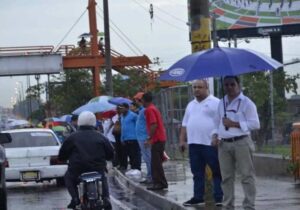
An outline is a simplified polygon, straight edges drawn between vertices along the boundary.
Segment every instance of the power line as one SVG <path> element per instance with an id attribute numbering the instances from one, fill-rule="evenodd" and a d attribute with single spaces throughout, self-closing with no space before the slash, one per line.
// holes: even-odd
<path id="1" fill-rule="evenodd" d="M 139 53 L 136 52 L 135 49 L 134 50 L 120 34 L 119 36 L 119 33 L 112 27 L 110 27 L 116 34 L 124 43 L 128 48 L 129 46 L 129 48 L 134 54 L 138 55 Z M 102 18 L 103 18 L 102 14 L 101 16 L 100 13 L 97 12 L 97 15 L 101 17 Z M 137 48 L 140 53 L 143 54 L 138 48 Z"/>
<path id="2" fill-rule="evenodd" d="M 186 24 L 186 21 L 183 20 L 168 12 L 158 7 L 153 4 L 154 7 L 161 12 L 173 18 L 174 19 L 183 23 Z M 145 0 L 146 2 L 150 4 L 151 3 L 147 0 Z"/>
<path id="3" fill-rule="evenodd" d="M 80 16 L 71 27 L 62 39 L 56 46 L 54 49 L 55 52 L 58 48 L 60 44 L 61 46 L 62 41 L 63 42 L 73 29 L 83 16 L 86 12 L 87 10 L 86 8 L 84 11 Z"/>
<path id="4" fill-rule="evenodd" d="M 139 53 L 133 52 L 137 54 L 137 55 L 139 54 L 143 54 L 143 52 L 133 43 L 135 42 L 132 42 L 128 36 L 123 32 L 122 31 L 110 18 L 109 20 L 114 27 L 124 36 L 127 40 Z M 119 36 L 118 32 L 116 32 L 112 27 L 112 29 L 117 35 L 118 36 L 124 41 L 126 42 L 126 40 L 124 40 L 122 36 Z M 98 15 L 103 18 L 102 15 L 97 12 Z M 96 6 L 100 9 L 99 10 L 103 11 L 98 5 Z"/>
<path id="5" fill-rule="evenodd" d="M 165 23 L 168 24 L 168 25 L 173 27 L 181 31 L 186 29 L 179 27 L 178 26 L 171 23 L 156 15 L 156 18 Z M 148 13 L 149 12 L 147 8 L 146 8 L 141 4 L 137 1 L 136 0 L 132 0 L 132 1 L 142 8 Z"/>

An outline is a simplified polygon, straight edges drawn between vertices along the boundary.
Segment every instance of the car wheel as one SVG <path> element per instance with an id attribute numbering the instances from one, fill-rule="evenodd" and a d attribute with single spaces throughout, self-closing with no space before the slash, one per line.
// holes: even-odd
<path id="1" fill-rule="evenodd" d="M 56 178 L 56 185 L 59 187 L 65 186 L 65 182 L 63 177 L 59 178 Z"/>
<path id="2" fill-rule="evenodd" d="M 0 191 L 0 209 L 3 210 L 7 210 L 7 196 L 6 189 L 1 188 Z"/>

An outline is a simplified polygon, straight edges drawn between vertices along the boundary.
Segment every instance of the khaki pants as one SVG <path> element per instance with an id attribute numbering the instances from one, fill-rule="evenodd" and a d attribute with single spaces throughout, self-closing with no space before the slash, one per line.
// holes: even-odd
<path id="1" fill-rule="evenodd" d="M 221 141 L 218 152 L 221 172 L 222 178 L 222 187 L 224 195 L 224 200 L 223 204 L 226 210 L 234 210 L 234 188 L 235 174 L 237 170 L 241 178 L 241 183 L 243 188 L 244 194 L 243 208 L 246 210 L 255 210 L 255 197 L 256 193 L 255 182 L 255 170 L 253 164 L 253 159 L 254 145 L 250 137 L 246 137 L 234 142 L 227 142 Z"/>

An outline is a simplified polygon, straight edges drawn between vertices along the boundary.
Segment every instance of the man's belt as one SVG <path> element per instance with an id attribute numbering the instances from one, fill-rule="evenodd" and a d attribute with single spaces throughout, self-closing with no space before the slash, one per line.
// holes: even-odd
<path id="1" fill-rule="evenodd" d="M 249 135 L 241 135 L 243 136 L 238 136 L 230 138 L 223 138 L 221 139 L 225 142 L 233 142 L 238 141 L 248 136 Z"/>

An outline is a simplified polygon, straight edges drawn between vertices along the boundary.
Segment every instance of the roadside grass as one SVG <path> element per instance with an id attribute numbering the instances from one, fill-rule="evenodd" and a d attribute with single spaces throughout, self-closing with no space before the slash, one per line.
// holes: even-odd
<path id="1" fill-rule="evenodd" d="M 276 154 L 281 155 L 285 157 L 290 157 L 291 155 L 291 145 L 273 145 L 275 146 L 269 145 L 265 145 L 263 146 L 256 151 L 260 153 L 272 154 Z"/>

